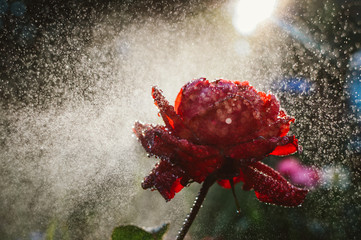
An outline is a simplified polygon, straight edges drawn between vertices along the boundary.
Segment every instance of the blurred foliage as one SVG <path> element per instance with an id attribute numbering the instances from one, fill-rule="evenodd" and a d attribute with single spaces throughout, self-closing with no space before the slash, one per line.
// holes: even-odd
<path id="1" fill-rule="evenodd" d="M 163 226 L 150 232 L 144 230 L 136 226 L 131 225 L 123 226 L 116 227 L 113 232 L 111 238 L 113 240 L 161 240 L 163 236 L 166 232 L 168 228 L 168 224 L 164 224 Z"/>
<path id="2" fill-rule="evenodd" d="M 305 203 L 300 207 L 294 208 L 286 208 L 262 203 L 257 200 L 253 191 L 248 192 L 242 191 L 240 184 L 236 186 L 236 191 L 241 204 L 241 213 L 237 214 L 231 191 L 215 185 L 207 197 L 202 210 L 198 216 L 195 226 L 190 230 L 195 239 L 200 239 L 206 236 L 224 240 L 245 239 L 249 240 L 256 239 L 328 239 L 357 239 L 361 232 L 358 226 L 361 210 L 360 203 L 361 197 L 352 193 L 361 190 L 351 187 L 345 191 L 335 187 L 331 189 L 320 189 L 310 192 L 306 199 Z M 349 200 L 345 204 L 345 199 Z"/>
<path id="3" fill-rule="evenodd" d="M 53 219 L 48 226 L 45 232 L 45 240 L 55 240 L 59 239 L 66 240 L 71 240 L 67 225 L 62 223 L 55 219 Z"/>

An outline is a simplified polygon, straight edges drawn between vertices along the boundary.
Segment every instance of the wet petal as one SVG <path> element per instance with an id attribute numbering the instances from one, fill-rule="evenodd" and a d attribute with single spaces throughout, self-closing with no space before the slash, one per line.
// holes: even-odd
<path id="1" fill-rule="evenodd" d="M 165 127 L 157 126 L 153 126 L 146 124 L 142 124 L 138 122 L 136 122 L 133 130 L 136 135 L 138 139 L 141 143 L 144 149 L 150 154 L 155 155 L 161 158 L 166 159 L 170 159 L 174 157 L 175 156 L 175 152 L 173 147 L 169 145 L 168 145 L 156 134 L 157 130 L 154 129 L 158 129 L 159 130 Z"/>
<path id="2" fill-rule="evenodd" d="M 295 139 L 293 135 L 292 137 L 284 136 L 286 137 L 281 137 L 266 139 L 262 137 L 249 142 L 242 143 L 232 147 L 225 151 L 224 155 L 237 159 L 262 159 L 266 156 L 272 153 L 277 149 L 283 145 L 287 146 L 283 149 L 287 149 L 289 153 L 294 153 L 293 148 L 296 145 L 297 146 L 297 139 Z M 286 151 L 282 152 L 286 154 Z M 297 147 L 296 149 L 297 152 Z"/>
<path id="3" fill-rule="evenodd" d="M 289 155 L 294 153 L 298 151 L 299 148 L 298 143 L 298 139 L 297 139 L 293 136 L 291 137 L 289 137 L 289 142 L 286 144 L 282 145 L 278 145 L 270 154 L 270 155 L 283 156 Z"/>
<path id="4" fill-rule="evenodd" d="M 229 179 L 219 179 L 221 180 L 217 180 L 218 184 L 223 187 L 228 189 L 232 188 L 231 187 Z M 240 171 L 240 175 L 235 177 L 233 177 L 233 180 L 234 184 L 241 182 L 241 181 L 244 182 L 244 177 L 242 171 Z"/>
<path id="5" fill-rule="evenodd" d="M 262 115 L 262 119 L 266 122 L 266 124 L 270 122 L 268 121 L 276 121 L 280 109 L 280 105 L 279 102 L 275 96 L 269 93 L 270 94 L 267 94 L 263 92 L 258 92 L 258 93 L 263 101 L 264 104 L 263 105 L 261 110 L 263 117 Z"/>
<path id="6" fill-rule="evenodd" d="M 259 92 L 247 82 L 240 82 L 221 79 L 213 82 L 210 82 L 204 78 L 199 78 L 187 84 L 182 88 L 177 97 L 175 109 L 184 122 L 184 126 L 190 130 L 199 139 L 198 143 L 217 145 L 228 145 L 242 142 L 246 142 L 261 136 L 267 138 L 284 136 L 288 133 L 290 124 L 294 120 L 287 116 L 280 108 L 279 102 L 275 96 L 269 93 Z"/>
<path id="7" fill-rule="evenodd" d="M 181 139 L 176 137 L 166 130 L 160 126 L 155 126 L 145 131 L 144 135 L 147 140 L 149 145 L 155 144 L 155 138 L 159 139 L 158 141 L 169 146 L 169 148 L 175 149 L 177 151 L 183 152 L 189 155 L 199 159 L 208 158 L 214 156 L 218 156 L 219 154 L 218 150 L 210 146 L 202 145 L 197 145 L 185 139 Z"/>
<path id="8" fill-rule="evenodd" d="M 208 109 L 213 107 L 217 102 L 222 101 L 228 97 L 237 95 L 242 96 L 249 101 L 251 100 L 253 102 L 255 97 L 259 98 L 256 91 L 253 92 L 248 89 L 253 89 L 253 87 L 249 86 L 248 82 L 241 83 L 222 79 L 213 82 L 209 82 L 206 78 L 199 78 L 201 79 L 196 79 L 190 82 L 183 87 L 177 97 L 176 102 L 176 111 L 185 121 L 189 121 L 196 116 L 202 115 L 203 113 L 208 111 Z"/>
<path id="9" fill-rule="evenodd" d="M 281 137 L 286 136 L 289 131 L 291 122 L 294 122 L 294 118 L 287 116 L 283 117 L 285 118 L 279 118 L 274 122 L 269 125 L 265 125 L 261 127 L 262 128 L 253 135 L 256 136 L 262 136 L 266 138 L 274 137 L 275 136 L 279 136 Z"/>
<path id="10" fill-rule="evenodd" d="M 260 159 L 264 158 L 264 156 L 273 151 L 273 149 L 277 146 L 277 142 L 262 138 L 260 138 L 249 142 L 243 143 L 242 143 L 229 149 L 229 150 L 225 152 L 225 155 L 235 159 L 252 159 L 250 158 Z"/>
<path id="11" fill-rule="evenodd" d="M 136 122 L 135 129 L 138 138 L 147 152 L 168 160 L 174 164 L 181 167 L 189 177 L 198 182 L 202 182 L 208 175 L 220 168 L 223 162 L 223 158 L 220 155 L 218 150 L 211 147 L 210 146 L 196 145 L 184 139 L 177 138 L 160 126 L 155 126 L 143 125 Z"/>
<path id="12" fill-rule="evenodd" d="M 200 115 L 195 116 L 186 123 L 189 128 L 194 132 L 201 141 L 207 144 L 224 145 L 228 145 L 243 141 L 250 141 L 253 137 L 252 133 L 256 132 L 261 126 L 262 122 L 258 111 L 252 103 L 242 96 L 230 95 L 204 110 L 204 112 Z"/>
<path id="13" fill-rule="evenodd" d="M 159 109 L 164 122 L 165 122 L 166 126 L 169 130 L 173 130 L 177 136 L 181 137 L 182 138 L 194 138 L 193 134 L 190 130 L 185 127 L 179 115 L 177 115 L 172 105 L 170 105 L 163 95 L 161 90 L 154 86 L 152 89 L 152 95 L 154 99 L 155 104 Z"/>
<path id="14" fill-rule="evenodd" d="M 183 89 L 182 87 L 176 98 L 175 103 L 174 110 L 175 108 L 176 113 L 178 113 L 178 109 L 180 104 L 182 100 L 183 93 Z"/>
<path id="15" fill-rule="evenodd" d="M 222 157 L 218 155 L 218 156 L 211 157 L 200 159 L 190 155 L 183 152 L 178 152 L 178 153 L 180 157 L 179 163 L 188 175 L 190 178 L 199 183 L 203 182 L 207 176 L 208 176 L 213 173 L 217 170 L 220 169 L 224 161 Z"/>
<path id="16" fill-rule="evenodd" d="M 181 120 L 174 110 L 173 106 L 170 105 L 163 95 L 161 90 L 154 86 L 152 89 L 152 97 L 153 95 L 155 105 L 159 108 L 160 112 L 161 115 L 166 125 L 169 129 L 174 129 L 174 122 L 180 122 Z"/>
<path id="17" fill-rule="evenodd" d="M 174 166 L 170 163 L 166 161 L 162 160 L 151 172 L 144 180 L 142 184 L 143 189 L 154 189 L 158 190 L 165 199 L 167 201 L 171 200 L 175 195 L 175 193 L 179 192 L 184 186 L 181 184 L 182 178 L 187 178 L 183 171 L 180 167 Z"/>
<path id="18" fill-rule="evenodd" d="M 201 113 L 203 108 L 212 105 L 212 99 L 207 97 L 212 95 L 212 91 L 209 87 L 210 85 L 209 81 L 204 78 L 199 78 L 201 79 L 196 79 L 186 84 L 180 91 L 177 97 L 176 102 L 176 106 L 175 111 L 184 119 L 189 119 Z M 217 97 L 214 95 L 213 93 L 214 97 Z"/>
<path id="19" fill-rule="evenodd" d="M 260 201 L 283 206 L 298 206 L 302 204 L 309 190 L 299 188 L 292 185 L 284 178 L 277 172 L 268 166 L 260 162 L 256 162 L 251 165 L 243 168 L 244 175 L 246 183 L 254 189 L 257 197 Z"/>
<path id="20" fill-rule="evenodd" d="M 295 122 L 295 119 L 292 117 L 287 116 L 285 112 L 282 110 L 280 110 L 278 118 L 278 120 L 280 123 L 280 131 L 278 135 L 282 137 L 282 136 L 286 136 L 289 131 L 290 127 L 290 124 Z"/>

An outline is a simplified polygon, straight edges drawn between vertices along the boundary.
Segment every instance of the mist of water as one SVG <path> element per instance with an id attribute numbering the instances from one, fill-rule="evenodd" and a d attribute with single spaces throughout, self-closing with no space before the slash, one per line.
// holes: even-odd
<path id="1" fill-rule="evenodd" d="M 34 79 L 41 79 L 51 91 L 41 91 L 35 86 L 31 86 L 23 93 L 30 99 L 26 105 L 2 108 L 0 116 L 1 121 L 0 204 L 1 232 L 7 236 L 26 237 L 30 231 L 46 231 L 50 225 L 56 223 L 59 230 L 66 222 L 73 233 L 88 239 L 103 239 L 109 237 L 113 228 L 121 224 L 134 224 L 147 227 L 157 226 L 165 222 L 172 222 L 168 238 L 172 239 L 188 211 L 198 186 L 194 185 L 181 192 L 167 204 L 157 192 L 143 191 L 140 186 L 142 180 L 156 163 L 156 159 L 148 159 L 144 151 L 132 135 L 132 127 L 135 120 L 152 123 L 162 123 L 150 94 L 152 85 L 157 85 L 163 90 L 166 97 L 172 102 L 182 85 L 194 78 L 205 77 L 209 79 L 222 78 L 237 80 L 247 80 L 258 89 L 267 91 L 273 80 L 284 74 L 280 63 L 285 57 L 282 42 L 289 35 L 281 30 L 277 38 L 255 39 L 253 45 L 242 44 L 243 39 L 235 32 L 225 8 L 208 10 L 175 22 L 150 18 L 127 23 L 122 28 L 115 28 L 118 20 L 116 16 L 94 22 L 91 28 L 91 41 L 77 49 L 82 31 L 81 23 L 69 37 L 68 45 L 73 49 L 64 49 L 60 43 L 49 43 L 45 34 L 41 59 L 23 58 L 30 67 L 24 72 L 14 73 L 14 78 L 22 78 L 32 84 Z M 341 120 L 331 118 L 332 125 L 323 126 L 303 120 L 298 123 L 306 128 L 326 129 L 327 134 L 333 134 Z M 306 154 L 312 154 L 312 142 L 306 143 Z M 54 52 L 62 58 L 56 61 L 50 57 Z M 297 110 L 290 109 L 291 113 L 297 114 Z M 305 133 L 301 138 L 308 139 Z"/>
<path id="2" fill-rule="evenodd" d="M 58 223 L 68 222 L 72 230 L 88 239 L 106 238 L 117 224 L 137 224 L 141 226 L 156 226 L 168 221 L 177 222 L 173 231 L 179 226 L 189 208 L 186 196 L 192 198 L 194 194 L 191 190 L 178 194 L 177 198 L 166 204 L 159 194 L 143 191 L 140 186 L 141 181 L 154 165 L 156 160 L 147 158 L 145 153 L 132 135 L 132 127 L 135 120 L 139 120 L 154 123 L 161 123 L 150 94 L 152 85 L 157 85 L 164 90 L 165 95 L 172 101 L 183 84 L 192 79 L 204 76 L 212 80 L 219 77 L 226 77 L 230 79 L 253 79 L 246 61 L 234 54 L 235 37 L 231 31 L 219 26 L 219 21 L 225 20 L 213 13 L 207 13 L 176 23 L 172 23 L 148 18 L 142 23 L 130 23 L 120 33 L 112 30 L 112 24 L 116 24 L 115 20 L 108 22 L 99 22 L 92 28 L 93 40 L 81 49 L 76 49 L 78 35 L 69 36 L 70 46 L 75 48 L 75 52 L 65 50 L 57 44 L 43 46 L 50 48 L 43 51 L 44 59 L 39 60 L 25 59 L 29 65 L 35 64 L 40 68 L 31 68 L 26 72 L 14 73 L 14 78 L 25 77 L 31 81 L 31 77 L 43 77 L 42 81 L 48 84 L 50 96 L 46 96 L 35 87 L 27 89 L 24 93 L 30 99 L 30 104 L 19 108 L 12 107 L 2 109 L 1 116 L 2 125 L 1 178 L 2 231 L 11 236 L 24 236 L 34 230 L 44 231 L 51 224 L 50 219 Z M 58 61 L 51 61 L 46 56 L 54 52 L 60 55 L 64 52 L 70 55 Z M 35 99 L 46 99 L 39 102 Z M 81 33 L 80 26 L 76 30 Z"/>

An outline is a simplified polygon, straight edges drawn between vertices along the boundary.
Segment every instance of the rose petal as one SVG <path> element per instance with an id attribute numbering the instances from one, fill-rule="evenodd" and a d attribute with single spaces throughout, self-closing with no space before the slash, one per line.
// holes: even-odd
<path id="1" fill-rule="evenodd" d="M 149 188 L 153 189 L 157 189 L 160 193 L 165 199 L 167 201 L 171 200 L 175 195 L 178 192 L 184 187 L 181 183 L 182 178 L 187 178 L 184 173 L 184 172 L 180 167 L 174 166 L 167 161 L 161 160 L 161 161 L 143 181 L 142 184 L 143 189 L 147 189 Z"/>
<path id="2" fill-rule="evenodd" d="M 277 172 L 268 166 L 260 162 L 256 162 L 251 165 L 243 168 L 244 175 L 246 183 L 252 187 L 255 191 L 257 197 L 260 201 L 278 205 L 287 206 L 298 206 L 302 204 L 309 190 L 299 188 L 292 185 L 284 178 Z"/>
<path id="3" fill-rule="evenodd" d="M 222 157 L 218 156 L 211 157 L 207 158 L 199 159 L 184 153 L 185 152 L 178 152 L 178 153 L 180 157 L 179 163 L 186 172 L 191 179 L 199 183 L 203 182 L 207 176 L 208 176 L 213 173 L 221 167 L 224 161 Z"/>
<path id="4" fill-rule="evenodd" d="M 284 156 L 292 154 L 298 151 L 298 140 L 293 136 L 294 137 L 290 137 L 290 139 L 288 143 L 284 145 L 279 145 L 269 154 L 271 155 L 280 156 Z"/>
<path id="5" fill-rule="evenodd" d="M 269 93 L 270 94 L 267 94 L 263 92 L 258 92 L 258 93 L 261 97 L 264 103 L 262 107 L 262 111 L 261 111 L 263 114 L 262 118 L 266 123 L 267 125 L 268 121 L 276 121 L 280 108 L 280 104 L 276 97 L 273 95 Z"/>
<path id="6" fill-rule="evenodd" d="M 210 174 L 219 169 L 223 162 L 223 159 L 220 155 L 218 150 L 211 147 L 210 146 L 196 145 L 184 139 L 178 139 L 160 126 L 153 126 L 143 125 L 139 123 L 136 123 L 135 131 L 137 132 L 137 136 L 143 146 L 148 152 L 157 156 L 162 159 L 166 159 L 180 167 L 186 171 L 187 175 L 195 181 L 201 182 Z"/>
<path id="7" fill-rule="evenodd" d="M 176 98 L 175 103 L 174 109 L 176 113 L 178 113 L 178 109 L 180 104 L 182 100 L 183 90 L 183 89 L 182 87 Z"/>
<path id="8" fill-rule="evenodd" d="M 159 109 L 164 122 L 165 122 L 166 126 L 169 130 L 173 130 L 177 136 L 181 137 L 182 138 L 191 138 L 195 140 L 196 140 L 192 132 L 184 126 L 182 120 L 179 115 L 178 116 L 172 105 L 170 105 L 163 95 L 161 90 L 154 86 L 152 89 L 152 95 L 154 99 L 155 104 Z"/>
<path id="9" fill-rule="evenodd" d="M 227 80 L 221 79 L 210 83 L 207 79 L 203 78 L 199 78 L 201 79 L 196 79 L 190 82 L 183 87 L 177 97 L 176 102 L 176 111 L 185 121 L 189 121 L 196 116 L 202 115 L 203 113 L 208 111 L 208 109 L 213 107 L 217 101 L 222 101 L 229 96 L 234 96 L 238 95 L 243 97 L 243 98 L 253 102 L 255 98 L 260 100 L 260 98 L 255 90 L 246 82 L 242 83 L 238 82 L 234 82 Z M 252 89 L 253 91 L 249 90 Z"/>
<path id="10" fill-rule="evenodd" d="M 221 179 L 217 180 L 217 183 L 221 186 L 227 189 L 230 189 L 231 187 L 229 179 Z M 240 171 L 240 175 L 235 177 L 233 177 L 233 183 L 236 184 L 242 181 L 244 182 L 244 177 L 242 171 Z"/>
<path id="11" fill-rule="evenodd" d="M 283 117 L 285 118 L 277 118 L 277 120 L 269 125 L 265 124 L 261 127 L 259 131 L 257 131 L 254 135 L 254 137 L 259 136 L 263 136 L 264 138 L 268 138 L 276 136 L 280 136 L 281 137 L 286 136 L 289 131 L 290 125 L 293 121 L 294 123 L 294 118 L 287 116 Z"/>
<path id="12" fill-rule="evenodd" d="M 273 151 L 273 149 L 277 146 L 277 142 L 266 139 L 260 138 L 261 139 L 257 139 L 250 142 L 242 143 L 229 149 L 229 150 L 225 151 L 225 155 L 235 159 L 252 159 L 250 158 L 260 159 L 264 158 L 264 156 Z"/>
<path id="13" fill-rule="evenodd" d="M 183 120 L 185 126 L 193 132 L 195 136 L 199 139 L 199 143 L 217 145 L 227 145 L 236 143 L 249 141 L 259 136 L 268 137 L 283 136 L 287 134 L 292 118 L 286 116 L 280 108 L 279 102 L 274 95 L 256 91 L 254 87 L 250 86 L 247 82 L 234 82 L 222 79 L 212 82 L 202 78 L 193 81 L 185 85 L 177 96 L 176 103 L 176 111 Z"/>
<path id="14" fill-rule="evenodd" d="M 229 96 L 216 104 L 204 110 L 203 115 L 196 116 L 189 121 L 187 125 L 201 141 L 207 144 L 224 145 L 228 145 L 240 142 L 251 140 L 253 136 L 252 133 L 256 132 L 261 126 L 261 122 L 260 115 L 256 114 L 258 111 L 249 101 L 241 96 Z"/>
<path id="15" fill-rule="evenodd" d="M 200 159 L 207 158 L 215 156 L 219 156 L 219 150 L 215 149 L 210 146 L 202 145 L 196 145 L 185 139 L 181 139 L 176 137 L 166 130 L 160 126 L 155 126 L 149 129 L 144 132 L 144 136 L 147 140 L 148 144 L 151 145 L 162 142 L 167 145 L 174 150 L 186 153 L 196 158 Z M 156 138 L 159 141 L 155 141 Z M 150 147 L 153 148 L 153 146 Z"/>
<path id="16" fill-rule="evenodd" d="M 286 136 L 282 137 L 266 139 L 261 137 L 252 141 L 238 144 L 238 145 L 232 147 L 227 150 L 225 150 L 224 154 L 229 157 L 236 159 L 256 159 L 260 160 L 272 153 L 279 147 L 283 145 L 290 146 L 296 144 L 294 136 L 290 137 Z M 290 153 L 293 153 L 291 147 L 287 147 L 284 149 L 288 149 Z"/>
<path id="17" fill-rule="evenodd" d="M 158 130 L 162 128 L 161 126 L 153 126 L 146 124 L 144 125 L 138 122 L 136 122 L 133 130 L 135 133 L 138 139 L 141 143 L 144 149 L 150 154 L 155 155 L 163 159 L 169 159 L 174 158 L 175 154 L 175 152 L 172 146 L 166 144 L 160 137 L 156 135 L 156 133 L 155 129 L 159 128 L 158 129 Z"/>

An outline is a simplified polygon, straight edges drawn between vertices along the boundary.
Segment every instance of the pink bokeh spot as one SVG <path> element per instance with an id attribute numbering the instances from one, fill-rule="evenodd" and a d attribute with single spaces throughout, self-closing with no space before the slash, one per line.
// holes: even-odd
<path id="1" fill-rule="evenodd" d="M 279 162 L 279 163 L 276 168 L 282 175 L 287 177 L 294 184 L 305 187 L 311 188 L 317 186 L 319 182 L 320 176 L 319 170 L 317 168 L 313 167 L 309 167 L 301 164 L 299 160 L 297 158 L 293 157 L 288 157 Z"/>

